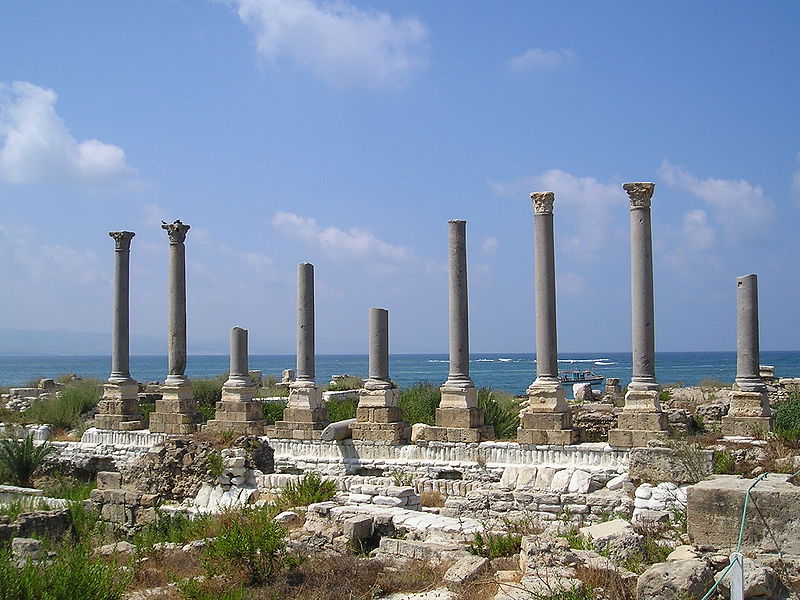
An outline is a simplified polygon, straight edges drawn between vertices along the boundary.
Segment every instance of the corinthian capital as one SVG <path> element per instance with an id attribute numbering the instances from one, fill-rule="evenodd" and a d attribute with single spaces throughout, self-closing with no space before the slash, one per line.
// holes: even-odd
<path id="1" fill-rule="evenodd" d="M 623 188 L 629 196 L 631 209 L 642 208 L 649 208 L 651 205 L 651 200 L 654 190 L 654 183 L 650 182 L 633 182 L 623 184 Z"/>
<path id="2" fill-rule="evenodd" d="M 534 192 L 530 194 L 535 214 L 553 214 L 553 206 L 555 198 L 554 194 L 551 190 L 546 192 Z"/>
<path id="3" fill-rule="evenodd" d="M 109 232 L 109 236 L 115 240 L 115 250 L 121 252 L 130 250 L 131 239 L 135 236 L 135 232 L 123 231 L 113 231 Z"/>
<path id="4" fill-rule="evenodd" d="M 162 220 L 162 229 L 166 230 L 169 236 L 170 244 L 177 244 L 185 242 L 186 233 L 191 228 L 188 224 L 183 224 L 180 220 L 176 220 L 170 224 Z"/>

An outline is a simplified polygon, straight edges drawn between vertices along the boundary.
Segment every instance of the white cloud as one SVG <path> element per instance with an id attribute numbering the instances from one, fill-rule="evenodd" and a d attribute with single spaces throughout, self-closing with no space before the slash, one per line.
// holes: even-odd
<path id="1" fill-rule="evenodd" d="M 258 251 L 243 251 L 235 250 L 224 244 L 220 244 L 220 250 L 225 254 L 233 257 L 239 261 L 249 269 L 261 274 L 268 274 L 272 275 L 272 269 L 274 262 L 272 258 Z"/>
<path id="2" fill-rule="evenodd" d="M 345 231 L 335 227 L 322 227 L 313 219 L 286 212 L 278 212 L 272 220 L 272 224 L 284 235 L 303 241 L 324 251 L 327 255 L 337 259 L 354 259 L 370 262 L 378 260 L 385 260 L 398 263 L 408 261 L 411 257 L 411 253 L 407 248 L 390 244 L 379 239 L 372 233 L 357 227 Z"/>
<path id="3" fill-rule="evenodd" d="M 691 210 L 684 214 L 682 226 L 682 238 L 685 244 L 690 248 L 697 251 L 704 251 L 709 249 L 713 246 L 715 238 L 715 230 L 708 222 L 706 212 L 699 209 Z"/>
<path id="4" fill-rule="evenodd" d="M 665 158 L 659 170 L 659 175 L 670 188 L 686 191 L 703 200 L 711 207 L 714 220 L 721 225 L 726 236 L 733 242 L 746 238 L 757 238 L 765 234 L 772 219 L 774 209 L 772 201 L 766 197 L 762 188 L 743 179 L 733 180 L 712 178 L 700 179 L 680 167 L 673 165 Z"/>
<path id="5" fill-rule="evenodd" d="M 621 215 L 626 215 L 627 197 L 619 184 L 605 184 L 592 177 L 579 177 L 558 169 L 552 169 L 535 176 L 522 178 L 509 182 L 489 182 L 490 187 L 499 195 L 528 199 L 530 192 L 549 190 L 555 191 L 554 220 L 557 231 L 556 241 L 577 258 L 586 261 L 595 261 L 602 258 L 601 254 L 611 241 L 625 234 L 621 224 Z"/>
<path id="6" fill-rule="evenodd" d="M 499 241 L 497 237 L 493 236 L 489 236 L 489 237 L 485 239 L 482 245 L 482 250 L 487 253 L 495 254 L 497 249 L 499 245 Z"/>
<path id="7" fill-rule="evenodd" d="M 363 10 L 346 1 L 319 2 L 312 0 L 225 0 L 236 7 L 240 19 L 255 35 L 259 55 L 274 67 L 284 61 L 312 72 L 317 78 L 337 87 L 403 87 L 414 72 L 427 66 L 427 28 L 415 17 L 396 18 L 387 13 L 371 9 Z"/>
<path id="8" fill-rule="evenodd" d="M 56 93 L 52 90 L 36 86 L 30 83 L 17 81 L 9 85 L 0 83 L 0 179 L 13 183 L 24 183 L 44 181 L 91 183 L 99 183 L 128 178 L 135 172 L 127 165 L 124 151 L 117 146 L 91 139 L 80 141 L 73 137 L 63 120 L 55 111 Z"/>
<path id="9" fill-rule="evenodd" d="M 584 293 L 586 289 L 586 277 L 577 273 L 569 272 L 557 273 L 556 283 L 558 292 L 568 295 L 580 295 Z"/>
<path id="10" fill-rule="evenodd" d="M 523 54 L 513 57 L 507 61 L 507 65 L 512 71 L 521 72 L 541 72 L 553 70 L 572 63 L 576 58 L 574 51 L 568 49 L 560 50 L 544 50 L 540 48 L 529 48 Z"/>

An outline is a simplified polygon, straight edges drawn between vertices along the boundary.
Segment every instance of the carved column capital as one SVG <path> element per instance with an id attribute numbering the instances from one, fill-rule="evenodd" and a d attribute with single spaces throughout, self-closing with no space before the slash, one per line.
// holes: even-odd
<path id="1" fill-rule="evenodd" d="M 554 193 L 550 191 L 545 192 L 534 192 L 530 194 L 535 214 L 553 214 L 553 206 L 555 198 Z"/>
<path id="2" fill-rule="evenodd" d="M 654 190 L 655 183 L 649 182 L 633 182 L 623 184 L 623 188 L 629 196 L 631 210 L 639 208 L 649 208 L 651 205 L 651 200 Z"/>
<path id="3" fill-rule="evenodd" d="M 185 241 L 186 234 L 190 227 L 189 225 L 183 223 L 179 220 L 175 220 L 172 224 L 162 221 L 162 229 L 166 230 L 169 236 L 170 244 L 179 244 Z"/>
<path id="4" fill-rule="evenodd" d="M 115 241 L 115 250 L 119 252 L 126 252 L 130 250 L 131 239 L 135 236 L 135 232 L 125 231 L 113 231 L 108 233 Z"/>

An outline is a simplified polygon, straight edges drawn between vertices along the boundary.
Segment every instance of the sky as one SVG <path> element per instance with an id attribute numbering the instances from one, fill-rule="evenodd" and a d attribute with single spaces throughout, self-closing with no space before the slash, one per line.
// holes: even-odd
<path id="1" fill-rule="evenodd" d="M 121 2 L 8 2 L 0 27 L 0 328 L 108 333 L 111 328 L 114 245 L 109 230 L 135 231 L 131 252 L 131 333 L 166 337 L 168 240 L 160 221 L 180 219 L 191 226 L 186 240 L 189 350 L 226 352 L 230 327 L 248 328 L 252 353 L 294 353 L 296 264 L 315 264 L 317 352 L 367 353 L 368 307 L 388 308 L 392 353 L 447 352 L 447 220 L 467 219 L 471 351 L 534 352 L 532 191 L 554 191 L 559 351 L 628 351 L 630 347 L 629 202 L 621 186 L 628 181 L 655 181 L 652 205 L 657 351 L 735 350 L 735 277 L 758 273 L 762 350 L 797 350 L 800 237 L 800 36 L 800 4 L 793 2 L 482 2 L 394 0 L 144 0 Z"/>

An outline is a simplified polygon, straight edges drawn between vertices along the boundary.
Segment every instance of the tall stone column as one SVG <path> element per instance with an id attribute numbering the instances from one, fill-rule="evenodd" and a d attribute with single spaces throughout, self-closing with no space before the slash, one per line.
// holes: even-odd
<path id="1" fill-rule="evenodd" d="M 737 371 L 734 386 L 729 395 L 731 400 L 729 412 L 722 420 L 722 432 L 727 435 L 756 435 L 770 430 L 772 426 L 771 410 L 766 386 L 760 376 L 759 355 L 759 329 L 757 275 L 751 274 L 737 278 Z"/>
<path id="2" fill-rule="evenodd" d="M 169 240 L 168 309 L 168 374 L 161 388 L 162 399 L 156 401 L 155 411 L 150 415 L 150 431 L 174 434 L 186 434 L 196 431 L 200 418 L 190 382 L 185 373 L 187 355 L 186 332 L 186 304 L 185 239 L 190 226 L 177 220 L 172 223 L 162 222 L 162 229 L 166 230 Z"/>
<path id="3" fill-rule="evenodd" d="M 263 418 L 261 401 L 254 400 L 255 386 L 249 375 L 248 362 L 248 330 L 235 326 L 231 331 L 230 342 L 230 362 L 229 377 L 223 385 L 221 400 L 216 404 L 215 419 L 207 422 L 207 427 L 212 430 L 225 430 L 246 435 L 262 435 L 266 424 Z"/>
<path id="4" fill-rule="evenodd" d="M 359 392 L 359 402 L 356 414 L 357 423 L 351 426 L 353 440 L 375 441 L 397 444 L 408 438 L 408 425 L 402 421 L 400 410 L 397 404 L 398 390 L 389 377 L 389 356 L 388 311 L 381 308 L 369 308 L 369 378 L 364 382 L 363 387 Z"/>
<path id="5" fill-rule="evenodd" d="M 269 431 L 277 438 L 310 439 L 319 439 L 321 431 L 330 423 L 323 401 L 321 389 L 317 387 L 315 380 L 314 287 L 314 266 L 306 262 L 298 264 L 297 296 L 297 372 L 295 381 L 291 382 L 288 405 L 283 414 L 283 420 L 276 422 L 274 428 Z"/>
<path id="6" fill-rule="evenodd" d="M 441 401 L 435 413 L 436 427 L 424 429 L 417 428 L 412 435 L 413 441 L 439 441 L 476 442 L 492 435 L 491 428 L 485 428 L 483 411 L 477 407 L 477 391 L 469 374 L 469 345 L 466 243 L 466 220 L 449 220 L 449 230 L 449 369 L 448 378 L 441 387 Z"/>
<path id="7" fill-rule="evenodd" d="M 521 412 L 518 439 L 519 443 L 536 444 L 573 444 L 576 440 L 575 432 L 571 427 L 571 413 L 566 401 L 566 394 L 558 379 L 557 356 L 556 290 L 553 207 L 555 197 L 553 192 L 535 192 L 530 195 L 534 211 L 535 247 L 535 295 L 537 376 L 527 391 L 528 402 Z"/>
<path id="8" fill-rule="evenodd" d="M 625 406 L 618 420 L 618 429 L 609 432 L 609 444 L 617 446 L 645 446 L 648 440 L 666 438 L 667 416 L 662 412 L 659 399 L 660 388 L 655 375 L 654 308 L 652 249 L 651 226 L 651 201 L 655 184 L 647 182 L 635 182 L 622 185 L 630 199 L 631 245 L 631 298 L 633 375 L 625 397 Z"/>
<path id="9" fill-rule="evenodd" d="M 127 231 L 113 231 L 108 234 L 115 242 L 114 300 L 112 334 L 112 367 L 108 383 L 104 385 L 104 394 L 99 406 L 99 412 L 95 419 L 95 424 L 98 429 L 131 430 L 144 428 L 138 406 L 138 384 L 130 377 L 129 360 L 129 277 L 130 245 L 135 233 Z"/>

